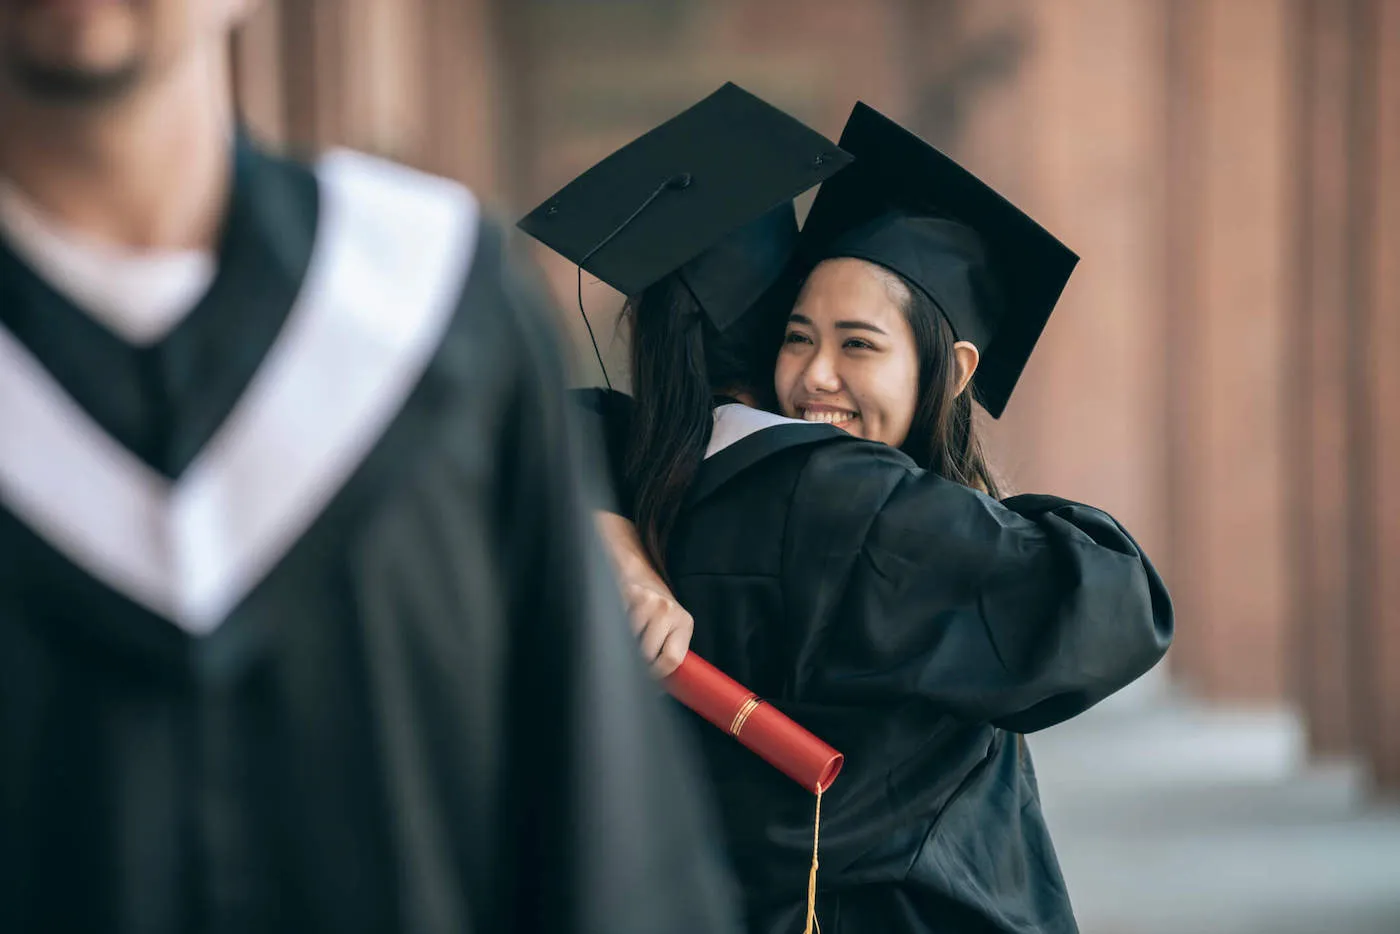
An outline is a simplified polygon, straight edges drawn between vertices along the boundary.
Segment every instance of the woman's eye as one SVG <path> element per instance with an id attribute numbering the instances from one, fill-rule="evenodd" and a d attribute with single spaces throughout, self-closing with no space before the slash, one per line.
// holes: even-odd
<path id="1" fill-rule="evenodd" d="M 789 332 L 784 339 L 784 344 L 810 343 L 810 339 L 805 335 L 798 332 Z"/>
<path id="2" fill-rule="evenodd" d="M 850 338 L 842 345 L 848 349 L 875 350 L 874 345 L 865 340 L 856 338 Z"/>

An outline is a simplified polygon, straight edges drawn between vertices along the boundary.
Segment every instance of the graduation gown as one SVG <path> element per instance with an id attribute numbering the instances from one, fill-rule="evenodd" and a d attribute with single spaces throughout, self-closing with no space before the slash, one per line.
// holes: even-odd
<path id="1" fill-rule="evenodd" d="M 668 545 L 667 569 L 677 597 L 696 619 L 691 648 L 845 754 L 845 768 L 823 800 L 818 911 L 824 934 L 923 932 L 1046 934 L 1077 930 L 1041 807 L 1031 759 L 1021 735 L 1070 718 L 1142 675 L 1164 655 L 1174 630 L 1170 599 L 1150 561 L 1120 524 L 1098 509 L 1050 496 L 1016 496 L 1001 502 L 921 470 L 895 448 L 850 437 L 835 427 L 794 422 L 740 406 L 721 406 L 712 441 Z M 693 719 L 720 802 L 731 861 L 745 893 L 750 932 L 773 934 L 801 929 L 812 843 L 813 797 L 708 723 Z M 626 405 L 592 391 L 576 397 L 596 426 L 615 437 L 626 430 Z"/>
<path id="2" fill-rule="evenodd" d="M 241 145 L 217 278 L 201 303 L 155 346 L 133 348 L 69 303 L 0 242 L 0 931 L 209 932 L 729 931 L 733 915 L 721 858 L 693 789 L 697 781 L 638 658 L 572 469 L 579 461 L 559 380 L 564 366 L 540 291 L 506 260 L 501 229 L 483 220 L 466 189 L 364 156 L 336 152 L 310 170 Z"/>

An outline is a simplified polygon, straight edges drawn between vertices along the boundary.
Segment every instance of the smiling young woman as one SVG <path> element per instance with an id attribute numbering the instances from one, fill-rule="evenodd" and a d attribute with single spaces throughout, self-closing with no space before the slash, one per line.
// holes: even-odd
<path id="1" fill-rule="evenodd" d="M 968 389 L 981 355 L 970 341 L 960 341 L 924 291 L 889 269 L 862 259 L 839 257 L 821 262 L 809 276 L 789 321 L 775 370 L 775 390 L 783 414 L 806 421 L 832 424 L 855 436 L 899 447 L 922 467 L 997 497 L 999 490 L 976 435 Z"/>
<path id="2" fill-rule="evenodd" d="M 833 424 L 854 435 L 898 447 L 906 437 L 913 420 L 920 365 L 912 327 L 903 312 L 890 276 L 861 260 L 841 259 L 822 264 L 814 271 L 789 319 L 775 373 L 775 389 L 783 412 L 790 417 Z"/>

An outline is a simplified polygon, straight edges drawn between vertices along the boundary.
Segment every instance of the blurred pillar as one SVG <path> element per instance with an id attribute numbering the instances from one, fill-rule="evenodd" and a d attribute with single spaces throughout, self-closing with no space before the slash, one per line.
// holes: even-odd
<path id="1" fill-rule="evenodd" d="M 277 6 L 281 14 L 280 35 L 284 102 L 284 142 L 290 147 L 306 155 L 344 141 L 344 54 L 346 50 L 346 21 L 340 0 L 282 0 Z"/>
<path id="2" fill-rule="evenodd" d="M 1204 586 L 1190 578 L 1198 563 L 1191 559 L 1190 534 L 1196 529 L 1188 505 L 1194 485 L 1191 479 L 1198 468 L 1188 414 L 1197 405 L 1195 381 L 1181 378 L 1187 371 L 1195 319 L 1182 311 L 1199 291 L 1199 259 L 1195 244 L 1198 195 L 1202 183 L 1204 152 L 1200 144 L 1204 77 L 1203 8 L 1206 0 L 1163 0 L 1167 3 L 1165 28 L 1167 93 L 1163 117 L 1166 129 L 1164 152 L 1166 156 L 1163 261 L 1167 273 L 1161 294 L 1168 310 L 1165 322 L 1163 356 L 1168 377 L 1166 438 L 1167 562 L 1179 633 L 1167 661 L 1177 678 L 1189 683 L 1193 674 L 1205 668 L 1205 643 L 1195 639 L 1206 611 L 1199 605 L 1204 595 Z"/>
<path id="3" fill-rule="evenodd" d="M 236 105 L 243 118 L 258 138 L 274 144 L 281 144 L 285 138 L 285 76 L 282 64 L 282 0 L 264 0 L 234 37 L 232 55 L 233 77 Z"/>
<path id="4" fill-rule="evenodd" d="M 469 183 L 487 203 L 502 207 L 515 180 L 505 171 L 505 159 L 514 130 L 509 119 L 505 58 L 509 49 L 503 36 L 500 7 L 494 0 L 416 0 L 422 8 L 419 54 L 425 55 L 430 75 L 421 90 L 425 98 L 427 133 L 421 159 L 427 169 Z M 382 0 L 396 5 L 404 0 Z"/>
<path id="5" fill-rule="evenodd" d="M 489 202 L 503 201 L 502 157 L 512 133 L 501 106 L 503 45 L 494 0 L 267 0 L 234 39 L 234 77 L 241 114 L 261 137 L 308 155 L 332 146 L 347 146 L 381 155 L 470 183 Z"/>
<path id="6" fill-rule="evenodd" d="M 1016 490 L 1046 490 L 1098 504 L 1121 518 L 1168 575 L 1166 482 L 1167 414 L 1163 228 L 1167 133 L 1166 0 L 1066 0 L 1047 6 L 1002 0 L 956 3 L 955 34 L 945 38 L 958 55 L 925 68 L 920 96 L 927 124 L 952 141 L 951 152 L 988 183 L 1030 213 L 1083 257 L 1001 421 L 985 425 L 994 464 Z"/>
<path id="7" fill-rule="evenodd" d="M 1292 3 L 1287 0 L 1187 0 L 1170 4 L 1173 38 L 1173 129 L 1176 153 L 1186 153 L 1184 163 L 1170 167 L 1172 274 L 1170 344 L 1173 554 L 1171 563 L 1180 624 L 1175 661 L 1180 676 L 1209 698 L 1272 702 L 1284 697 L 1290 606 L 1285 538 L 1290 532 L 1284 488 L 1284 366 L 1291 295 L 1289 271 L 1295 198 L 1289 182 L 1291 166 Z"/>
<path id="8" fill-rule="evenodd" d="M 995 73 L 979 63 L 993 56 L 963 53 L 970 61 L 961 71 L 942 78 L 931 63 L 927 79 L 939 82 L 921 95 L 930 101 L 941 100 L 953 128 L 950 153 L 998 192 L 1029 211 L 1048 226 L 1054 227 L 1032 202 L 1036 190 L 1032 171 L 1035 148 L 1028 140 L 1037 117 L 1028 85 L 1037 69 L 1037 38 L 1033 33 L 1033 10 L 1019 0 L 964 0 L 956 5 L 953 44 L 966 50 L 1020 46 L 1014 69 Z M 1033 356 L 1030 369 L 999 422 L 984 417 L 981 424 L 992 464 L 1012 488 L 1027 490 L 1039 481 L 1034 472 L 1036 455 L 1045 442 L 1038 407 L 1031 402 L 1037 357 Z"/>
<path id="9" fill-rule="evenodd" d="M 1366 158 L 1361 168 L 1369 180 L 1365 229 L 1367 234 L 1363 252 L 1366 268 L 1361 337 L 1362 378 L 1358 401 L 1363 421 L 1357 479 L 1361 492 L 1363 527 L 1358 555 L 1364 563 L 1363 609 L 1367 692 L 1362 717 L 1364 743 L 1378 788 L 1400 795 L 1400 364 L 1400 190 L 1400 0 L 1369 0 L 1362 35 L 1368 37 L 1368 65 L 1362 98 L 1368 124 Z"/>
<path id="10" fill-rule="evenodd" d="M 1327 757 L 1344 755 L 1354 749 L 1358 686 L 1356 582 L 1351 558 L 1353 499 L 1358 494 L 1351 475 L 1353 448 L 1352 379 L 1360 361 L 1352 359 L 1357 321 L 1357 251 L 1356 198 L 1366 192 L 1368 181 L 1352 172 L 1358 146 L 1355 76 L 1359 73 L 1356 46 L 1362 3 L 1357 0 L 1305 0 L 1300 6 L 1298 89 L 1299 117 L 1299 213 L 1295 309 L 1298 313 L 1286 383 L 1290 413 L 1287 428 L 1294 453 L 1288 459 L 1290 513 L 1296 522 L 1291 576 L 1297 627 L 1294 673 L 1312 754 Z"/>
<path id="11" fill-rule="evenodd" d="M 1165 487 L 1166 375 L 1162 352 L 1165 309 L 1161 296 L 1161 180 L 1164 172 L 1165 10 L 1157 0 L 1061 0 L 1054 4 L 1032 4 L 1030 56 L 1021 74 L 1025 118 L 1008 143 L 1024 162 L 1025 208 L 1083 257 L 1042 337 L 1011 406 L 1018 408 L 1016 431 L 1028 443 L 1017 479 L 1021 485 L 1091 502 L 1118 517 L 1152 556 L 1165 550 Z"/>

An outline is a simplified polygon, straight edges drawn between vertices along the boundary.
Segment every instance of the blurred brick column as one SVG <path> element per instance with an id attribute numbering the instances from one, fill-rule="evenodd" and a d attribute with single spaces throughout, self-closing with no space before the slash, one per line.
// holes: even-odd
<path id="1" fill-rule="evenodd" d="M 1192 0 L 1170 4 L 1174 34 L 1177 151 L 1187 150 L 1187 162 L 1171 171 L 1172 271 L 1184 277 L 1172 289 L 1170 348 L 1173 458 L 1173 572 L 1180 624 L 1175 663 L 1180 676 L 1209 698 L 1268 702 L 1284 697 L 1291 590 L 1287 583 L 1287 517 L 1283 470 L 1285 452 L 1284 367 L 1291 297 L 1288 267 L 1293 245 L 1292 117 L 1291 3 L 1286 0 Z"/>
<path id="2" fill-rule="evenodd" d="M 344 80 L 347 18 L 341 0 L 281 0 L 278 6 L 281 13 L 280 34 L 283 81 L 285 144 L 300 152 L 309 154 L 344 141 Z"/>
<path id="3" fill-rule="evenodd" d="M 262 0 L 256 11 L 234 36 L 232 60 L 236 104 L 243 119 L 259 138 L 274 144 L 281 144 L 285 137 L 285 77 L 282 65 L 282 0 Z"/>
<path id="4" fill-rule="evenodd" d="M 1162 260 L 1166 275 L 1162 284 L 1162 297 L 1168 311 L 1164 324 L 1163 364 L 1168 378 L 1166 439 L 1167 563 L 1179 634 L 1168 657 L 1169 667 L 1187 684 L 1205 665 L 1206 644 L 1195 637 L 1205 615 L 1203 582 L 1191 579 L 1199 562 L 1192 559 L 1191 535 L 1196 529 L 1188 504 L 1195 488 L 1194 475 L 1200 470 L 1188 415 L 1198 405 L 1196 381 L 1181 376 L 1190 371 L 1195 317 L 1182 311 L 1198 299 L 1200 266 L 1196 245 L 1199 192 L 1204 174 L 1205 148 L 1200 144 L 1203 116 L 1204 5 L 1209 0 L 1166 0 L 1164 40 L 1166 46 L 1165 155 Z"/>
<path id="5" fill-rule="evenodd" d="M 236 36 L 234 46 L 235 81 L 242 115 L 261 136 L 309 155 L 334 145 L 365 150 L 468 182 L 490 203 L 502 202 L 502 157 L 512 133 L 498 100 L 504 83 L 501 66 L 503 49 L 493 0 L 268 0 Z"/>
<path id="6" fill-rule="evenodd" d="M 962 85 L 953 101 L 953 153 L 970 168 L 1056 233 L 1083 257 L 1001 422 L 986 425 L 994 462 L 1014 489 L 1051 491 L 1097 504 L 1119 516 L 1166 572 L 1166 410 L 1162 236 L 1166 76 L 1165 9 L 1161 0 L 1069 0 L 1044 6 L 999 0 L 961 4 L 957 45 L 964 60 Z"/>
<path id="7" fill-rule="evenodd" d="M 429 92 L 432 78 L 425 53 L 427 28 L 422 0 L 338 0 L 342 10 L 338 29 L 342 48 L 337 60 L 340 70 L 334 94 L 343 121 L 333 142 L 422 166 L 428 126 L 433 122 Z"/>
<path id="8" fill-rule="evenodd" d="M 1324 757 L 1341 756 L 1353 750 L 1358 682 L 1354 567 L 1351 560 L 1353 496 L 1359 495 L 1351 475 L 1353 428 L 1351 382 L 1359 361 L 1352 360 L 1357 297 L 1355 200 L 1367 186 L 1351 169 L 1357 146 L 1357 117 L 1354 106 L 1358 58 L 1353 47 L 1362 17 L 1358 0 L 1307 0 L 1300 5 L 1298 88 L 1299 197 L 1296 321 L 1287 389 L 1290 415 L 1286 426 L 1291 446 L 1288 512 L 1296 522 L 1291 579 L 1298 627 L 1294 671 L 1312 753 Z"/>
<path id="9" fill-rule="evenodd" d="M 432 171 L 467 182 L 488 205 L 504 209 L 512 181 L 503 164 L 514 130 L 507 111 L 505 56 L 508 50 L 504 41 L 497 2 L 493 0 L 417 0 L 423 8 L 416 54 L 426 57 L 428 75 L 423 88 L 427 112 L 422 162 Z M 397 4 L 404 0 L 385 0 Z"/>
<path id="10" fill-rule="evenodd" d="M 240 116 L 261 139 L 309 155 L 343 138 L 345 83 L 341 78 L 346 56 L 346 5 L 340 0 L 265 0 L 233 37 L 232 61 L 235 96 Z"/>
<path id="11" fill-rule="evenodd" d="M 1019 0 L 957 2 L 952 45 L 963 64 L 928 63 L 924 80 L 933 84 L 920 95 L 927 101 L 942 101 L 947 129 L 933 126 L 930 140 L 938 144 L 945 135 L 948 152 L 1000 193 L 1037 215 L 1039 209 L 1027 199 L 1034 198 L 1033 162 L 1036 150 L 1027 140 L 1035 124 L 1034 101 L 1026 89 L 1034 68 L 1033 8 Z M 982 418 L 981 426 L 992 465 L 1012 489 L 1027 489 L 1037 481 L 1033 471 L 1037 453 L 1045 445 L 1047 431 L 1032 400 L 1034 371 L 1027 374 L 1000 421 Z M 1015 56 L 995 71 L 984 64 L 997 56 L 978 50 L 1015 49 Z"/>
<path id="12" fill-rule="evenodd" d="M 918 107 L 912 72 L 945 47 L 936 31 L 923 32 L 925 26 L 939 21 L 937 8 L 948 4 L 886 0 L 736 0 L 725 4 L 711 4 L 708 22 L 702 21 L 707 46 L 695 65 L 715 87 L 723 80 L 733 80 L 767 98 L 835 139 L 856 101 L 861 100 L 901 121 L 914 120 Z"/>
<path id="13" fill-rule="evenodd" d="M 1162 351 L 1165 308 L 1161 298 L 1161 188 L 1165 127 L 1160 119 L 1165 96 L 1164 10 L 1156 0 L 1065 0 L 1031 7 L 1035 12 L 1031 58 L 1023 75 L 1029 117 L 1018 133 L 1018 150 L 1027 161 L 1025 206 L 1083 257 L 1032 359 L 1017 403 L 1037 426 L 1035 448 L 1023 474 L 1025 485 L 1097 504 L 1121 519 L 1150 554 L 1162 557 L 1165 547 L 1165 476 L 1166 380 Z"/>
<path id="14" fill-rule="evenodd" d="M 1369 38 L 1369 66 L 1365 92 L 1368 154 L 1364 168 L 1370 181 L 1366 227 L 1368 232 L 1363 329 L 1364 390 L 1359 401 L 1364 425 L 1359 477 L 1362 486 L 1365 526 L 1358 551 L 1365 563 L 1364 621 L 1367 700 L 1362 716 L 1365 746 L 1378 787 L 1393 795 L 1400 794 L 1400 362 L 1400 215 L 1400 0 L 1373 0 L 1366 4 L 1367 21 L 1362 33 Z"/>

